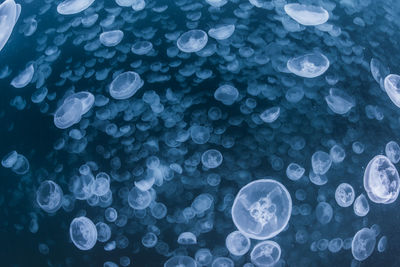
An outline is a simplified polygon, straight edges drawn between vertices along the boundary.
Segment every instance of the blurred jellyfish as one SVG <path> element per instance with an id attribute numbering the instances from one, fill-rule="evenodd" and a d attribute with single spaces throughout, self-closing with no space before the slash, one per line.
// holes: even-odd
<path id="1" fill-rule="evenodd" d="M 305 169 L 298 164 L 296 163 L 290 163 L 287 168 L 286 170 L 286 174 L 289 179 L 295 181 L 299 180 L 304 174 L 305 173 Z"/>
<path id="2" fill-rule="evenodd" d="M 201 161 L 204 166 L 209 169 L 216 168 L 222 164 L 223 158 L 222 154 L 217 150 L 215 149 L 211 149 L 204 152 L 201 157 Z"/>
<path id="3" fill-rule="evenodd" d="M 100 242 L 106 242 L 110 239 L 111 235 L 111 230 L 109 226 L 105 223 L 103 222 L 99 222 L 94 226 L 96 226 L 97 234 L 97 240 Z"/>
<path id="4" fill-rule="evenodd" d="M 214 94 L 214 98 L 219 101 L 226 105 L 231 105 L 238 99 L 239 95 L 239 93 L 237 89 L 230 85 L 226 84 L 219 87 L 218 88 L 215 92 Z"/>
<path id="5" fill-rule="evenodd" d="M 335 199 L 338 205 L 342 207 L 348 207 L 352 205 L 355 197 L 355 193 L 353 187 L 349 184 L 345 183 L 341 183 L 336 189 L 335 194 Z"/>
<path id="6" fill-rule="evenodd" d="M 274 237 L 282 231 L 286 226 L 290 218 L 292 207 L 292 200 L 290 195 L 286 188 L 280 183 L 271 179 L 262 179 L 251 182 L 240 189 L 234 201 L 232 208 L 232 218 L 235 225 L 238 229 L 240 231 L 250 238 L 262 240 Z"/>
<path id="7" fill-rule="evenodd" d="M 278 243 L 268 240 L 269 241 L 264 241 L 257 244 L 253 249 L 250 254 L 251 262 L 255 265 L 261 267 L 266 267 L 273 266 L 279 261 L 281 254 L 281 249 Z"/>
<path id="8" fill-rule="evenodd" d="M 277 120 L 280 114 L 280 107 L 272 107 L 267 109 L 260 114 L 260 119 L 266 123 L 271 123 Z"/>
<path id="9" fill-rule="evenodd" d="M 221 7 L 227 3 L 229 1 L 225 0 L 205 0 L 207 3 L 214 7 Z"/>
<path id="10" fill-rule="evenodd" d="M 195 125 L 190 128 L 190 135 L 193 142 L 197 144 L 203 144 L 207 143 L 210 138 L 210 132 L 208 128 L 203 126 L 199 126 Z M 221 156 L 221 162 L 222 160 L 222 154 Z"/>
<path id="11" fill-rule="evenodd" d="M 191 232 L 184 232 L 180 234 L 177 241 L 179 243 L 177 244 L 186 245 L 190 245 L 197 244 L 197 239 L 195 235 Z"/>
<path id="12" fill-rule="evenodd" d="M 306 78 L 314 78 L 319 76 L 325 73 L 329 67 L 330 63 L 327 57 L 320 53 L 311 53 L 292 58 L 287 62 L 287 67 L 289 71 L 298 76 Z"/>
<path id="13" fill-rule="evenodd" d="M 11 85 L 16 88 L 22 88 L 26 86 L 31 82 L 35 71 L 34 64 L 31 64 L 27 67 L 20 73 L 11 81 Z"/>
<path id="14" fill-rule="evenodd" d="M 382 236 L 379 240 L 378 242 L 377 249 L 380 252 L 384 252 L 386 250 L 387 246 L 387 238 L 386 236 Z"/>
<path id="15" fill-rule="evenodd" d="M 73 99 L 76 99 L 80 101 L 82 105 L 82 109 L 81 114 L 82 115 L 86 114 L 92 107 L 94 105 L 95 99 L 93 94 L 89 92 L 85 91 L 83 91 L 71 95 L 64 100 L 64 103 Z"/>
<path id="16" fill-rule="evenodd" d="M 319 6 L 308 5 L 295 3 L 291 3 L 284 6 L 285 11 L 289 16 L 300 24 L 307 26 L 316 26 L 324 23 L 328 21 L 329 17 L 329 13 L 323 8 Z"/>
<path id="17" fill-rule="evenodd" d="M 393 103 L 398 107 L 400 107 L 400 76 L 395 74 L 390 74 L 384 78 L 384 87 L 387 94 Z"/>
<path id="18" fill-rule="evenodd" d="M 153 48 L 153 44 L 151 42 L 147 41 L 138 41 L 134 43 L 131 48 L 132 53 L 139 55 L 145 55 L 149 53 Z"/>
<path id="19" fill-rule="evenodd" d="M 76 98 L 73 98 L 69 100 L 64 102 L 57 110 L 54 115 L 54 123 L 57 128 L 64 129 L 68 128 L 74 124 L 78 123 L 81 119 L 82 109 L 82 105 L 81 101 Z"/>
<path id="20" fill-rule="evenodd" d="M 83 11 L 89 7 L 96 0 L 65 0 L 57 5 L 57 12 L 62 15 L 70 15 L 79 13 Z"/>
<path id="21" fill-rule="evenodd" d="M 14 0 L 5 0 L 4 2 L 0 4 L 0 18 L 1 16 L 0 25 L 0 51 L 2 50 L 10 37 L 16 23 L 20 15 L 21 11 L 21 6 L 20 4 L 16 4 Z"/>
<path id="22" fill-rule="evenodd" d="M 140 77 L 138 73 L 132 71 L 128 71 L 120 74 L 113 80 L 109 87 L 109 92 L 112 97 L 119 100 L 126 99 L 131 97 L 142 87 L 144 83 L 142 79 Z"/>
<path id="23" fill-rule="evenodd" d="M 213 256 L 212 255 L 209 249 L 205 248 L 200 248 L 200 249 L 196 251 L 195 255 L 195 259 L 198 265 L 202 266 L 206 266 L 210 264 L 212 261 Z"/>
<path id="24" fill-rule="evenodd" d="M 400 160 L 400 147 L 397 142 L 393 141 L 391 141 L 387 143 L 385 147 L 385 152 L 386 156 L 390 159 L 391 162 L 395 164 L 399 162 Z"/>
<path id="25" fill-rule="evenodd" d="M 229 38 L 234 33 L 235 29 L 235 25 L 233 24 L 227 24 L 225 25 L 218 25 L 217 27 L 213 28 L 212 28 L 208 31 L 208 35 L 213 38 L 217 40 L 224 40 Z"/>
<path id="26" fill-rule="evenodd" d="M 330 153 L 329 153 L 333 163 L 339 163 L 343 161 L 346 155 L 345 150 L 340 146 L 336 144 L 330 149 Z"/>
<path id="27" fill-rule="evenodd" d="M 354 107 L 355 103 L 354 99 L 350 96 L 343 90 L 335 88 L 331 88 L 329 91 L 329 95 L 325 97 L 325 100 L 328 106 L 334 113 L 342 115 L 345 114 L 350 111 L 350 109 Z"/>
<path id="28" fill-rule="evenodd" d="M 219 257 L 215 258 L 211 265 L 211 267 L 234 267 L 234 263 L 230 258 L 224 257 Z"/>
<path id="29" fill-rule="evenodd" d="M 192 258 L 188 256 L 175 256 L 169 259 L 164 263 L 164 267 L 176 267 L 180 266 L 191 267 L 197 267 L 197 265 L 196 261 Z"/>
<path id="30" fill-rule="evenodd" d="M 207 33 L 201 30 L 191 30 L 182 34 L 177 40 L 177 47 L 182 51 L 188 53 L 197 52 L 204 48 L 208 42 L 208 38 Z"/>
<path id="31" fill-rule="evenodd" d="M 361 216 L 365 216 L 368 214 L 370 207 L 369 209 L 369 204 L 367 199 L 364 194 L 360 194 L 355 200 L 353 206 L 354 213 L 358 216 L 363 217 Z"/>
<path id="32" fill-rule="evenodd" d="M 396 168 L 386 156 L 381 155 L 377 155 L 369 162 L 365 170 L 363 180 L 364 188 L 366 191 L 370 200 L 376 203 L 389 204 L 394 202 L 397 198 L 399 194 L 400 186 L 400 180 L 398 172 Z"/>
<path id="33" fill-rule="evenodd" d="M 227 236 L 225 242 L 227 248 L 231 254 L 237 256 L 241 256 L 245 254 L 249 251 L 251 243 L 249 238 L 239 231 L 234 231 Z"/>
<path id="34" fill-rule="evenodd" d="M 376 242 L 376 238 L 374 233 L 371 229 L 367 228 L 363 228 L 357 232 L 354 237 L 352 243 L 351 247 L 352 251 L 352 254 L 355 259 L 359 261 L 362 261 L 369 257 L 372 253 L 375 247 Z"/>
<path id="35" fill-rule="evenodd" d="M 328 171 L 331 166 L 332 160 L 329 154 L 325 152 L 321 151 L 316 151 L 312 156 L 311 160 L 313 172 L 318 175 L 323 175 Z"/>
<path id="36" fill-rule="evenodd" d="M 39 206 L 45 211 L 49 213 L 53 213 L 55 212 L 61 207 L 63 199 L 63 192 L 59 185 L 49 180 L 47 180 L 42 182 L 38 189 L 36 193 L 36 200 Z"/>
<path id="37" fill-rule="evenodd" d="M 19 154 L 18 153 L 17 158 L 11 169 L 13 172 L 19 175 L 21 175 L 25 174 L 29 172 L 30 165 L 28 159 L 23 155 Z"/>
<path id="38" fill-rule="evenodd" d="M 148 247 L 146 248 L 150 248 L 155 247 L 158 241 L 158 237 L 153 233 L 151 232 L 147 232 L 142 238 L 142 242 L 143 246 Z"/>
<path id="39" fill-rule="evenodd" d="M 333 216 L 333 210 L 330 204 L 325 202 L 321 202 L 317 205 L 316 210 L 316 216 L 318 221 L 322 224 L 328 224 L 331 220 Z"/>
<path id="40" fill-rule="evenodd" d="M 2 166 L 6 168 L 12 168 L 16 163 L 18 158 L 18 154 L 15 150 L 10 152 L 4 156 L 1 162 Z"/>
<path id="41" fill-rule="evenodd" d="M 91 220 L 86 217 L 81 216 L 83 217 L 78 217 L 73 219 L 70 225 L 69 234 L 70 232 L 70 237 L 73 242 L 78 249 L 83 250 L 89 250 L 94 247 L 95 244 L 97 240 L 97 231 L 96 227 Z"/>
<path id="42" fill-rule="evenodd" d="M 150 204 L 152 200 L 152 197 L 149 191 L 142 191 L 135 187 L 133 187 L 130 191 L 128 195 L 128 202 L 129 204 L 133 209 L 140 210 L 146 209 Z"/>
<path id="43" fill-rule="evenodd" d="M 340 251 L 343 245 L 343 240 L 340 238 L 335 238 L 331 240 L 330 239 L 328 246 L 328 250 L 333 253 L 336 253 Z"/>

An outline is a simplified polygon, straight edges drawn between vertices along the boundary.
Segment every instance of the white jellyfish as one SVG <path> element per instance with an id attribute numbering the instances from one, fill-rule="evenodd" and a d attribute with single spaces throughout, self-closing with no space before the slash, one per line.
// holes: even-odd
<path id="1" fill-rule="evenodd" d="M 317 206 L 315 211 L 317 220 L 322 224 L 328 224 L 331 220 L 333 216 L 333 210 L 330 204 L 325 202 L 320 202 Z"/>
<path id="2" fill-rule="evenodd" d="M 2 50 L 10 37 L 16 23 L 20 15 L 21 11 L 21 6 L 20 4 L 16 4 L 14 0 L 5 0 L 0 6 L 0 51 Z"/>
<path id="3" fill-rule="evenodd" d="M 182 232 L 178 237 L 178 241 L 177 239 L 178 244 L 185 245 L 192 245 L 197 243 L 197 237 L 191 232 Z"/>
<path id="4" fill-rule="evenodd" d="M 202 164 L 207 168 L 212 169 L 212 168 L 216 168 L 222 164 L 223 158 L 222 153 L 215 149 L 209 149 L 202 154 L 201 159 Z"/>
<path id="5" fill-rule="evenodd" d="M 341 162 L 345 159 L 346 155 L 345 151 L 340 145 L 334 144 L 336 145 L 332 146 L 329 153 L 332 160 L 332 162 L 336 163 L 340 163 Z"/>
<path id="6" fill-rule="evenodd" d="M 201 30 L 191 30 L 182 34 L 177 40 L 177 47 L 182 51 L 188 53 L 197 52 L 204 48 L 208 42 L 208 38 L 207 33 Z"/>
<path id="7" fill-rule="evenodd" d="M 57 110 L 54 115 L 54 123 L 57 128 L 64 129 L 68 128 L 74 124 L 78 123 L 81 119 L 82 109 L 82 103 L 79 99 L 75 98 L 73 98 L 69 100 L 64 102 Z"/>
<path id="8" fill-rule="evenodd" d="M 83 11 L 93 4 L 94 0 L 64 0 L 64 1 L 58 4 L 57 7 L 57 12 L 62 15 L 70 15 L 79 13 Z"/>
<path id="9" fill-rule="evenodd" d="M 89 250 L 95 246 L 97 239 L 97 231 L 96 227 L 92 221 L 86 217 L 81 216 L 73 219 L 70 225 L 69 231 L 71 240 L 78 249 L 83 250 Z"/>
<path id="10" fill-rule="evenodd" d="M 281 256 L 281 249 L 278 243 L 277 242 L 268 240 L 269 241 L 264 241 L 257 244 L 253 249 L 250 254 L 251 261 L 255 266 L 260 267 L 268 267 L 275 266 L 275 265 L 279 260 Z"/>
<path id="11" fill-rule="evenodd" d="M 115 99 L 122 100 L 122 99 L 126 99 L 131 97 L 142 87 L 144 83 L 142 79 L 140 77 L 138 73 L 132 71 L 128 71 L 120 74 L 113 80 L 109 87 L 109 91 L 111 96 Z"/>
<path id="12" fill-rule="evenodd" d="M 305 169 L 303 167 L 296 163 L 291 163 L 287 166 L 286 173 L 287 177 L 291 180 L 296 181 L 300 179 L 304 174 L 305 173 Z"/>
<path id="13" fill-rule="evenodd" d="M 195 255 L 195 259 L 197 263 L 201 266 L 208 266 L 212 261 L 212 257 L 213 257 L 210 250 L 206 248 L 200 248 L 200 249 L 196 251 Z"/>
<path id="14" fill-rule="evenodd" d="M 197 267 L 197 265 L 196 261 L 192 258 L 188 256 L 173 256 L 173 257 L 169 259 L 164 263 L 164 267 L 175 267 L 179 266 L 192 267 Z"/>
<path id="15" fill-rule="evenodd" d="M 229 38 L 230 37 L 231 37 L 235 30 L 235 25 L 233 24 L 222 24 L 224 25 L 219 25 L 214 28 L 212 28 L 208 31 L 208 35 L 213 38 L 217 40 L 224 40 Z"/>
<path id="16" fill-rule="evenodd" d="M 291 3 L 284 6 L 285 11 L 289 16 L 300 24 L 307 26 L 315 26 L 323 24 L 328 21 L 329 17 L 329 13 L 323 8 L 319 6 L 308 5 L 295 3 Z"/>
<path id="17" fill-rule="evenodd" d="M 355 193 L 353 188 L 350 184 L 346 183 L 342 183 L 336 188 L 335 195 L 335 199 L 338 205 L 342 207 L 348 207 L 352 205 L 355 197 Z"/>
<path id="18" fill-rule="evenodd" d="M 400 147 L 397 142 L 393 141 L 391 141 L 387 143 L 385 147 L 385 152 L 386 156 L 390 159 L 391 162 L 395 164 L 399 162 L 400 160 Z"/>
<path id="19" fill-rule="evenodd" d="M 352 109 L 355 105 L 354 99 L 350 96 L 344 91 L 340 89 L 335 88 L 331 88 L 329 91 L 329 95 L 325 97 L 325 100 L 328 106 L 334 113 L 342 115 L 345 114 Z"/>
<path id="20" fill-rule="evenodd" d="M 207 3 L 214 7 L 221 7 L 227 3 L 229 1 L 225 0 L 205 0 Z"/>
<path id="21" fill-rule="evenodd" d="M 124 36 L 124 32 L 120 30 L 111 30 L 113 31 L 109 31 L 101 33 L 99 37 L 100 42 L 105 46 L 110 47 L 112 47 L 117 45 L 120 43 Z"/>
<path id="22" fill-rule="evenodd" d="M 280 107 L 276 106 L 267 109 L 260 114 L 260 119 L 266 123 L 271 123 L 277 120 L 280 114 Z"/>
<path id="23" fill-rule="evenodd" d="M 329 154 L 323 151 L 316 151 L 312 156 L 311 160 L 313 172 L 318 175 L 323 175 L 330 169 L 332 162 L 332 160 Z"/>
<path id="24" fill-rule="evenodd" d="M 382 236 L 379 240 L 378 242 L 377 249 L 380 252 L 384 252 L 386 250 L 387 246 L 387 238 L 386 236 Z"/>
<path id="25" fill-rule="evenodd" d="M 142 191 L 135 187 L 133 187 L 130 191 L 128 195 L 128 202 L 129 204 L 133 209 L 140 210 L 146 209 L 150 204 L 152 200 L 152 197 L 150 192 L 148 191 Z"/>
<path id="26" fill-rule="evenodd" d="M 75 93 L 67 97 L 64 101 L 64 103 L 74 98 L 79 100 L 80 101 L 82 105 L 82 109 L 81 114 L 82 115 L 86 114 L 91 108 L 94 105 L 95 99 L 93 94 L 89 92 L 85 91 L 80 91 L 82 92 Z"/>
<path id="27" fill-rule="evenodd" d="M 237 256 L 241 256 L 245 254 L 249 251 L 251 243 L 249 238 L 239 231 L 235 231 L 231 233 L 226 237 L 225 244 L 229 252 L 233 255 Z"/>
<path id="28" fill-rule="evenodd" d="M 20 73 L 11 81 L 11 85 L 16 88 L 22 88 L 28 85 L 32 80 L 35 70 L 34 66 L 35 65 L 31 64 Z"/>
<path id="29" fill-rule="evenodd" d="M 369 162 L 365 170 L 363 180 L 364 188 L 366 191 L 370 200 L 376 203 L 389 204 L 394 202 L 397 198 L 399 194 L 400 186 L 400 180 L 398 172 L 396 168 L 386 156 L 381 155 L 377 155 Z"/>
<path id="30" fill-rule="evenodd" d="M 215 258 L 211 265 L 211 267 L 234 267 L 234 263 L 230 258 L 224 257 L 219 257 Z"/>
<path id="31" fill-rule="evenodd" d="M 219 101 L 226 105 L 231 105 L 238 99 L 239 95 L 239 93 L 237 89 L 230 85 L 226 84 L 217 88 L 217 89 L 214 94 L 214 98 Z"/>
<path id="32" fill-rule="evenodd" d="M 400 107 L 400 75 L 394 74 L 390 74 L 386 76 L 384 80 L 384 87 L 387 94 L 393 103 L 398 107 Z"/>
<path id="33" fill-rule="evenodd" d="M 238 229 L 240 231 L 250 238 L 261 240 L 271 238 L 279 234 L 287 225 L 291 215 L 292 205 L 292 200 L 290 194 L 285 187 L 285 186 L 277 181 L 270 179 L 260 179 L 252 182 L 242 187 L 236 196 L 233 204 L 231 213 L 233 222 Z"/>
<path id="34" fill-rule="evenodd" d="M 61 207 L 63 199 L 63 192 L 59 185 L 50 180 L 46 180 L 41 183 L 36 193 L 36 200 L 38 205 L 45 211 L 49 213 L 53 213 L 55 212 Z"/>
<path id="35" fill-rule="evenodd" d="M 352 253 L 353 257 L 358 261 L 362 261 L 369 257 L 372 253 L 375 247 L 376 241 L 376 237 L 374 233 L 371 229 L 367 228 L 363 228 L 357 232 L 354 237 L 351 245 Z"/>
<path id="36" fill-rule="evenodd" d="M 2 166 L 6 168 L 12 168 L 15 164 L 17 161 L 18 157 L 18 153 L 14 150 L 6 154 L 3 158 L 1 162 Z"/>
<path id="37" fill-rule="evenodd" d="M 370 207 L 369 209 L 369 204 L 367 199 L 364 194 L 360 194 L 355 200 L 353 206 L 354 213 L 358 216 L 363 217 L 361 216 L 365 216 L 368 214 Z"/>
<path id="38" fill-rule="evenodd" d="M 327 57 L 321 53 L 317 52 L 313 52 L 315 53 L 310 53 L 300 56 L 292 58 L 287 61 L 287 67 L 289 71 L 298 76 L 306 78 L 314 78 L 320 76 L 326 72 L 329 67 L 330 63 Z"/>
<path id="39" fill-rule="evenodd" d="M 138 41 L 134 43 L 131 48 L 132 53 L 139 55 L 145 55 L 149 53 L 153 48 L 153 44 L 151 42 L 147 41 Z"/>

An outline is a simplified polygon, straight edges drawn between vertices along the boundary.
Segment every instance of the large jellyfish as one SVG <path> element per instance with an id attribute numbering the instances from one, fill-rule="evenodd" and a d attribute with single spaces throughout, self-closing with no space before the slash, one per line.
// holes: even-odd
<path id="1" fill-rule="evenodd" d="M 78 249 L 83 250 L 89 250 L 94 247 L 95 244 L 97 240 L 97 231 L 96 227 L 92 221 L 86 217 L 81 216 L 83 217 L 80 217 L 74 218 L 70 225 L 69 234 L 70 232 L 70 237 L 73 242 Z"/>
<path id="2" fill-rule="evenodd" d="M 57 12 L 62 15 L 70 15 L 79 13 L 83 11 L 89 7 L 96 0 L 65 0 L 57 5 Z"/>
<path id="3" fill-rule="evenodd" d="M 5 0 L 0 6 L 0 51 L 1 51 L 7 42 L 10 37 L 12 32 L 21 12 L 21 8 L 20 4 L 16 4 L 14 0 Z"/>
<path id="4" fill-rule="evenodd" d="M 354 237 L 352 243 L 351 248 L 353 256 L 356 260 L 361 261 L 362 261 L 369 257 L 372 253 L 375 247 L 376 239 L 376 237 L 374 231 L 368 228 L 363 228 L 357 232 Z"/>
<path id="5" fill-rule="evenodd" d="M 384 88 L 387 94 L 393 103 L 398 107 L 400 107 L 400 76 L 395 74 L 390 74 L 384 78 Z"/>
<path id="6" fill-rule="evenodd" d="M 329 17 L 329 13 L 323 8 L 319 6 L 307 5 L 295 3 L 291 3 L 284 6 L 285 11 L 289 16 L 300 24 L 307 26 L 316 26 L 324 23 L 328 21 Z"/>
<path id="7" fill-rule="evenodd" d="M 235 225 L 238 229 L 240 231 L 250 238 L 261 240 L 271 238 L 279 234 L 287 225 L 291 215 L 292 205 L 292 200 L 290 195 L 285 186 L 277 181 L 270 179 L 260 179 L 252 182 L 241 188 L 234 201 L 232 208 L 232 218 Z"/>
<path id="8" fill-rule="evenodd" d="M 321 53 L 317 52 L 313 52 L 315 53 L 310 53 L 289 59 L 287 62 L 287 67 L 289 71 L 298 76 L 306 78 L 314 78 L 320 76 L 326 72 L 330 65 L 330 63 L 327 57 Z"/>

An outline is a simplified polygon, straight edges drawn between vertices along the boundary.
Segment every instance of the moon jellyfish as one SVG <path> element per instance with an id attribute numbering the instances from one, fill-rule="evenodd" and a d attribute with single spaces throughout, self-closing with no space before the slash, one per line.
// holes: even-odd
<path id="1" fill-rule="evenodd" d="M 96 175 L 96 179 L 94 181 L 92 185 L 92 193 L 98 196 L 102 196 L 106 194 L 110 189 L 110 178 L 107 173 L 101 172 Z"/>
<path id="2" fill-rule="evenodd" d="M 70 237 L 72 241 L 77 248 L 81 250 L 89 250 L 94 247 L 97 240 L 97 231 L 96 227 L 92 221 L 86 217 L 78 217 L 73 219 L 70 225 L 69 234 L 70 232 Z"/>
<path id="3" fill-rule="evenodd" d="M 197 263 L 201 266 L 205 266 L 209 265 L 212 261 L 213 256 L 212 255 L 209 249 L 205 248 L 200 248 L 195 254 L 195 259 Z"/>
<path id="4" fill-rule="evenodd" d="M 61 207 L 63 199 L 63 192 L 59 185 L 49 180 L 47 180 L 42 182 L 38 189 L 36 193 L 36 200 L 39 206 L 45 211 L 49 213 L 53 213 L 55 212 Z"/>
<path id="5" fill-rule="evenodd" d="M 290 163 L 287 168 L 286 170 L 286 174 L 289 179 L 295 181 L 299 180 L 304 174 L 305 173 L 305 169 L 298 164 L 296 163 Z"/>
<path id="6" fill-rule="evenodd" d="M 313 172 L 318 175 L 323 175 L 328 171 L 331 166 L 332 162 L 331 158 L 329 154 L 323 151 L 316 151 L 312 156 L 311 160 Z"/>
<path id="7" fill-rule="evenodd" d="M 241 256 L 245 254 L 249 251 L 251 243 L 249 238 L 239 231 L 234 231 L 227 236 L 225 242 L 227 248 L 231 254 L 237 256 Z"/>
<path id="8" fill-rule="evenodd" d="M 175 256 L 169 259 L 164 263 L 164 267 L 197 267 L 197 265 L 196 261 L 192 258 L 188 256 Z"/>
<path id="9" fill-rule="evenodd" d="M 205 31 L 194 29 L 196 30 L 191 30 L 184 33 L 178 38 L 177 43 L 177 47 L 182 51 L 188 53 L 197 52 L 204 48 L 206 45 L 208 41 L 208 37 Z"/>
<path id="10" fill-rule="evenodd" d="M 1 162 L 2 166 L 6 168 L 12 168 L 15 164 L 17 162 L 18 156 L 18 154 L 15 150 L 10 152 L 4 156 Z"/>
<path id="11" fill-rule="evenodd" d="M 118 213 L 117 212 L 114 208 L 110 207 L 108 207 L 105 211 L 105 216 L 104 216 L 107 221 L 110 222 L 114 222 L 116 221 L 118 217 Z"/>
<path id="12" fill-rule="evenodd" d="M 135 11 L 140 11 L 144 9 L 146 5 L 146 2 L 143 0 L 135 0 L 133 4 L 132 5 L 132 9 Z"/>
<path id="13" fill-rule="evenodd" d="M 369 209 L 369 204 L 367 199 L 364 194 L 360 194 L 355 200 L 353 206 L 354 213 L 358 216 L 363 217 L 361 216 L 365 216 L 368 214 L 370 207 Z"/>
<path id="14" fill-rule="evenodd" d="M 214 7 L 221 7 L 227 3 L 229 1 L 225 0 L 205 0 L 207 3 Z"/>
<path id="15" fill-rule="evenodd" d="M 260 114 L 260 119 L 266 123 L 271 123 L 277 120 L 280 114 L 280 107 L 276 107 L 278 106 L 270 108 L 269 108 L 264 111 Z"/>
<path id="16" fill-rule="evenodd" d="M 150 204 L 152 200 L 152 197 L 149 191 L 142 191 L 135 187 L 133 187 L 130 191 L 128 195 L 128 202 L 129 204 L 133 209 L 140 210 L 146 209 Z"/>
<path id="17" fill-rule="evenodd" d="M 343 161 L 346 156 L 345 150 L 340 146 L 336 144 L 335 145 L 331 147 L 330 152 L 331 153 L 329 153 L 333 163 L 339 163 Z"/>
<path id="18" fill-rule="evenodd" d="M 386 250 L 387 246 L 387 238 L 386 236 L 382 236 L 379 240 L 378 242 L 377 249 L 380 252 L 384 252 Z"/>
<path id="19" fill-rule="evenodd" d="M 99 222 L 96 224 L 97 234 L 97 240 L 100 242 L 105 242 L 109 240 L 111 236 L 111 230 L 109 226 L 105 223 L 103 222 Z"/>
<path id="20" fill-rule="evenodd" d="M 212 28 L 208 31 L 208 35 L 213 38 L 217 40 L 224 40 L 229 38 L 234 33 L 235 29 L 235 25 L 233 24 L 228 24 L 226 25 L 218 25 L 217 27 L 213 28 Z"/>
<path id="21" fill-rule="evenodd" d="M 328 250 L 333 253 L 337 253 L 338 252 L 342 249 L 343 245 L 343 240 L 340 238 L 335 238 L 331 240 L 330 239 L 328 246 Z"/>
<path id="22" fill-rule="evenodd" d="M 400 180 L 398 172 L 396 168 L 386 156 L 381 155 L 377 155 L 369 162 L 365 170 L 363 180 L 364 188 L 366 191 L 370 200 L 376 203 L 389 204 L 394 202 L 397 198 L 399 194 L 400 186 Z"/>
<path id="23" fill-rule="evenodd" d="M 197 144 L 203 144 L 207 143 L 210 138 L 210 132 L 208 128 L 203 126 L 202 126 L 195 125 L 190 128 L 190 135 L 193 142 Z M 222 157 L 221 160 L 222 162 Z"/>
<path id="24" fill-rule="evenodd" d="M 384 78 L 384 87 L 387 94 L 393 103 L 398 107 L 400 107 L 400 76 L 395 74 L 390 74 Z"/>
<path id="25" fill-rule="evenodd" d="M 281 254 L 281 249 L 278 243 L 268 240 L 269 241 L 264 241 L 257 244 L 253 249 L 250 254 L 251 262 L 258 267 L 268 267 L 273 266 L 279 261 Z"/>
<path id="26" fill-rule="evenodd" d="M 397 142 L 393 141 L 391 141 L 387 143 L 385 147 L 385 152 L 386 156 L 390 159 L 391 162 L 395 164 L 399 162 L 400 160 L 400 147 Z"/>
<path id="27" fill-rule="evenodd" d="M 223 158 L 222 154 L 217 150 L 215 149 L 211 149 L 204 152 L 201 157 L 201 161 L 204 166 L 209 169 L 216 168 L 222 164 Z"/>
<path id="28" fill-rule="evenodd" d="M 70 15 L 79 13 L 83 11 L 89 7 L 96 0 L 65 0 L 57 5 L 57 12 L 62 15 Z"/>
<path id="29" fill-rule="evenodd" d="M 359 261 L 362 261 L 368 258 L 372 253 L 375 247 L 376 239 L 374 232 L 371 229 L 367 228 L 363 228 L 357 232 L 354 237 L 351 246 L 352 254 L 355 259 Z"/>
<path id="30" fill-rule="evenodd" d="M 32 80 L 35 70 L 34 66 L 35 65 L 31 64 L 29 66 L 20 73 L 11 81 L 11 85 L 16 88 L 22 88 L 28 85 Z"/>
<path id="31" fill-rule="evenodd" d="M 178 244 L 185 245 L 192 245 L 197 243 L 197 239 L 195 235 L 191 232 L 184 232 L 180 234 L 177 240 Z"/>
<path id="32" fill-rule="evenodd" d="M 64 102 L 68 101 L 74 98 L 79 100 L 80 102 L 81 100 L 82 108 L 81 115 L 83 115 L 87 113 L 92 107 L 95 101 L 94 95 L 92 93 L 85 91 L 81 91 L 83 92 L 80 92 L 73 94 L 65 99 Z"/>
<path id="33" fill-rule="evenodd" d="M 153 48 L 153 46 L 151 42 L 147 41 L 138 41 L 134 43 L 131 48 L 132 53 L 139 55 L 145 55 L 149 53 Z"/>
<path id="34" fill-rule="evenodd" d="M 292 200 L 290 195 L 285 186 L 277 181 L 270 179 L 260 179 L 252 182 L 242 187 L 236 196 L 232 206 L 232 219 L 235 225 L 242 233 L 251 238 L 261 240 L 271 238 L 279 234 L 287 225 L 291 215 L 292 205 Z"/>
<path id="35" fill-rule="evenodd" d="M 21 175 L 25 174 L 29 171 L 29 167 L 30 167 L 28 159 L 24 156 L 20 154 L 17 155 L 17 159 L 16 161 L 13 165 L 11 169 L 14 173 Z"/>
<path id="36" fill-rule="evenodd" d="M 340 89 L 335 88 L 331 88 L 329 91 L 329 95 L 325 97 L 325 100 L 328 106 L 334 113 L 342 115 L 347 113 L 348 112 L 355 106 L 354 99 L 350 96 L 344 91 Z"/>
<path id="37" fill-rule="evenodd" d="M 289 59 L 287 63 L 287 67 L 289 71 L 298 76 L 306 78 L 314 78 L 319 76 L 326 72 L 329 67 L 330 63 L 327 57 L 321 53 L 315 52 L 316 53 L 311 53 L 296 57 Z"/>
<path id="38" fill-rule="evenodd" d="M 342 207 L 348 207 L 352 205 L 355 197 L 355 193 L 353 188 L 350 184 L 346 183 L 342 183 L 336 188 L 335 195 L 335 199 L 338 205 Z"/>
<path id="39" fill-rule="evenodd" d="M 121 30 L 112 30 L 114 31 L 109 31 L 101 33 L 99 37 L 100 42 L 105 46 L 110 47 L 111 47 L 115 46 L 119 44 L 123 38 L 124 34 Z"/>
<path id="40" fill-rule="evenodd" d="M 219 101 L 226 105 L 231 105 L 238 99 L 239 95 L 239 94 L 238 90 L 234 87 L 230 85 L 226 84 L 227 85 L 223 85 L 218 88 L 217 89 L 214 94 L 214 98 Z"/>
<path id="41" fill-rule="evenodd" d="M 315 211 L 317 220 L 322 224 L 328 224 L 331 220 L 333 216 L 333 210 L 330 204 L 325 202 L 320 202 L 317 206 Z"/>
<path id="42" fill-rule="evenodd" d="M 0 51 L 2 50 L 10 37 L 13 31 L 15 25 L 20 15 L 21 11 L 21 6 L 20 4 L 16 4 L 14 0 L 5 0 L 0 6 Z"/>
<path id="43" fill-rule="evenodd" d="M 138 73 L 132 71 L 128 71 L 120 74 L 113 80 L 109 87 L 109 92 L 112 97 L 119 100 L 126 99 L 131 97 L 142 87 L 144 83 L 142 79 L 140 77 Z"/>
<path id="44" fill-rule="evenodd" d="M 158 237 L 153 233 L 151 232 L 147 232 L 142 238 L 142 242 L 143 246 L 148 247 L 146 248 L 151 248 L 155 246 L 156 245 L 158 241 Z"/>
<path id="45" fill-rule="evenodd" d="M 81 101 L 76 98 L 74 98 L 64 102 L 57 110 L 54 114 L 54 124 L 57 128 L 64 129 L 70 127 L 81 120 L 82 109 L 82 105 Z"/>
<path id="46" fill-rule="evenodd" d="M 234 267 L 234 263 L 230 258 L 224 257 L 219 257 L 215 258 L 211 265 L 211 267 Z"/>
<path id="47" fill-rule="evenodd" d="M 307 5 L 295 3 L 291 3 L 284 6 L 285 11 L 289 16 L 300 24 L 307 26 L 316 26 L 324 23 L 328 21 L 329 17 L 329 13 L 323 8 L 319 6 Z"/>

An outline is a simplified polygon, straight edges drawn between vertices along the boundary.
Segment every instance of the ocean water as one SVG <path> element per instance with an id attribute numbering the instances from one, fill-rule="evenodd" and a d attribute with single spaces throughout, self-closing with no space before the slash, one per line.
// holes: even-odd
<path id="1" fill-rule="evenodd" d="M 166 266 L 246 266 L 400 266 L 399 190 L 400 69 L 399 30 L 400 1 L 392 0 L 156 0 L 0 0 L 0 240 L 1 266 Z"/>

